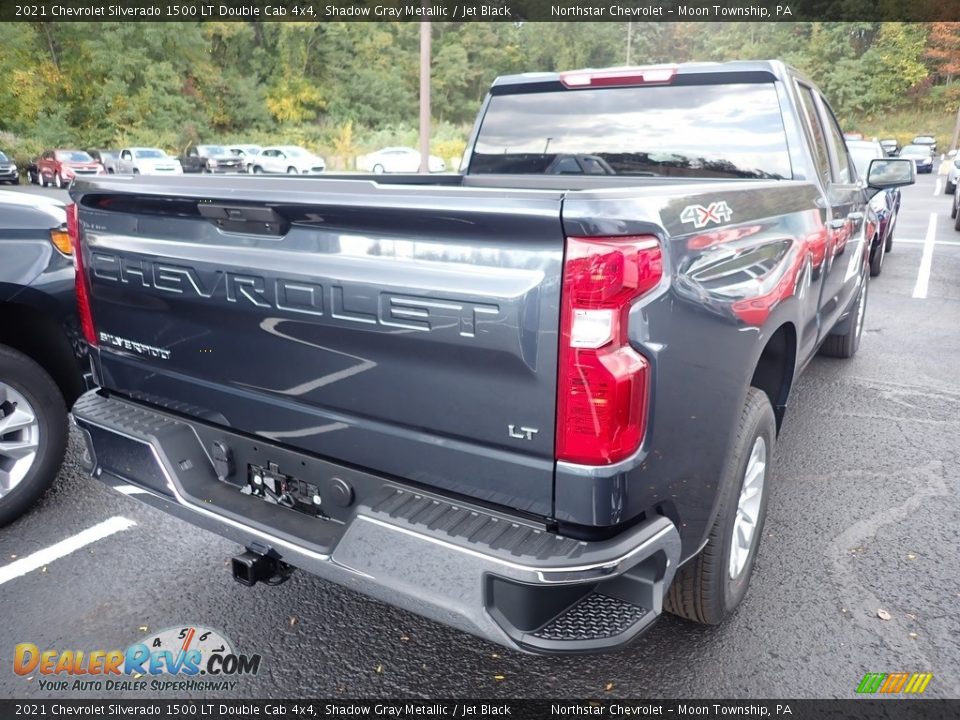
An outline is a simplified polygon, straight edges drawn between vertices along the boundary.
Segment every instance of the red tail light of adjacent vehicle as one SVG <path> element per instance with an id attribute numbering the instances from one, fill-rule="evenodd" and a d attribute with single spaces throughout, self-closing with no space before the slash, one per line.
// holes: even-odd
<path id="1" fill-rule="evenodd" d="M 602 465 L 614 463 L 627 457 L 638 449 L 645 433 L 650 378 L 648 361 L 631 347 L 627 335 L 627 318 L 632 302 L 657 286 L 663 276 L 662 255 L 658 240 L 649 236 L 595 238 L 572 237 L 567 239 L 561 303 L 561 333 L 559 363 L 556 453 L 558 459 L 579 464 Z"/>
<path id="2" fill-rule="evenodd" d="M 84 270 L 81 250 L 79 242 L 79 231 L 78 208 L 77 204 L 69 204 L 67 208 L 67 229 L 72 247 L 75 272 L 75 289 L 81 326 L 84 337 L 91 346 L 98 346 L 91 308 L 89 283 Z"/>

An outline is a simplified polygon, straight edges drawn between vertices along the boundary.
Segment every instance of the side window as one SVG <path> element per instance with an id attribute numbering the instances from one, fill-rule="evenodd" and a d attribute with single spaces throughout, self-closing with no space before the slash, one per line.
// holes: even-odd
<path id="1" fill-rule="evenodd" d="M 191 147 L 188 152 L 188 156 L 191 157 L 198 157 L 198 151 L 196 147 Z"/>
<path id="2" fill-rule="evenodd" d="M 130 152 L 125 150 L 122 154 L 122 158 L 126 160 L 131 160 L 132 156 Z"/>
<path id="3" fill-rule="evenodd" d="M 831 173 L 826 141 L 811 89 L 803 85 L 798 85 L 799 95 L 806 115 L 807 125 L 811 133 L 813 156 L 817 171 L 824 185 L 831 181 Z"/>
<path id="4" fill-rule="evenodd" d="M 837 168 L 836 182 L 843 184 L 855 182 L 857 176 L 849 155 L 845 140 L 837 122 L 832 112 L 824 101 L 827 118 L 827 125 L 835 153 Z"/>

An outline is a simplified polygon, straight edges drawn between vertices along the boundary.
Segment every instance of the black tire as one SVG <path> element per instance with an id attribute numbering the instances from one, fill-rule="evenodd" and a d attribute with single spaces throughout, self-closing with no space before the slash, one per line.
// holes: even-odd
<path id="1" fill-rule="evenodd" d="M 136 176 L 140 175 L 140 171 L 136 168 L 134 168 L 132 173 L 135 177 Z"/>
<path id="2" fill-rule="evenodd" d="M 384 167 L 380 164 L 375 164 L 371 171 L 375 174 L 383 174 L 385 171 Z"/>
<path id="3" fill-rule="evenodd" d="M 956 217 L 954 226 L 956 231 L 960 231 L 960 213 L 959 213 L 954 217 Z"/>
<path id="4" fill-rule="evenodd" d="M 291 166 L 287 168 L 287 174 L 299 174 L 299 172 L 296 167 Z"/>
<path id="5" fill-rule="evenodd" d="M 61 175 L 59 172 L 55 174 L 54 182 L 55 188 L 61 189 L 66 186 Z"/>
<path id="6" fill-rule="evenodd" d="M 852 358 L 856 353 L 859 347 L 868 297 L 868 279 L 864 278 L 859 294 L 850 314 L 847 332 L 841 335 L 828 335 L 821 347 L 821 353 L 827 356 L 844 359 Z"/>
<path id="7" fill-rule="evenodd" d="M 949 184 L 945 184 L 945 194 L 950 195 L 951 195 L 955 192 L 956 186 L 954 185 Z"/>
<path id="8" fill-rule="evenodd" d="M 875 277 L 881 275 L 885 251 L 886 253 L 885 243 L 880 243 L 878 242 L 872 253 L 870 261 L 870 273 L 871 277 Z"/>
<path id="9" fill-rule="evenodd" d="M 767 395 L 757 388 L 749 387 L 730 452 L 720 476 L 719 489 L 721 494 L 718 513 L 703 550 L 679 569 L 665 597 L 664 607 L 668 612 L 698 623 L 713 625 L 719 624 L 735 610 L 747 592 L 762 534 L 769 492 L 776 428 L 773 410 Z M 736 578 L 730 578 L 730 558 L 741 490 L 744 483 L 746 468 L 755 444 L 760 437 L 764 437 L 766 458 L 765 475 L 755 527 L 746 561 Z"/>
<path id="10" fill-rule="evenodd" d="M 12 185 L 18 185 L 20 184 L 20 180 L 19 176 L 15 177 L 14 178 L 11 182 Z"/>
<path id="11" fill-rule="evenodd" d="M 59 471 L 66 449 L 68 432 L 67 409 L 62 394 L 50 376 L 35 362 L 25 355 L 5 345 L 0 345 L 0 380 L 22 395 L 32 407 L 39 425 L 39 447 L 33 464 L 19 483 L 8 493 L 0 497 L 0 527 L 10 523 L 29 509 L 51 484 Z"/>
<path id="12" fill-rule="evenodd" d="M 264 172 L 262 167 L 258 165 L 257 165 L 253 167 L 253 173 L 256 174 L 261 174 Z"/>

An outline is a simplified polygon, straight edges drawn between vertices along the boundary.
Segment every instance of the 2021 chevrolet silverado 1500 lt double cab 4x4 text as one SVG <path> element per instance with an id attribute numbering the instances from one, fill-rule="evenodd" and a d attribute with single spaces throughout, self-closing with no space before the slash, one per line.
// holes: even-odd
<path id="1" fill-rule="evenodd" d="M 497 79 L 482 108 L 460 176 L 168 179 L 78 179 L 73 187 L 79 303 L 99 387 L 79 400 L 73 415 L 87 437 L 96 477 L 145 489 L 136 497 L 248 547 L 232 564 L 238 581 L 279 580 L 294 566 L 507 646 L 545 654 L 616 648 L 638 636 L 665 609 L 699 622 L 718 623 L 736 607 L 746 590 L 763 524 L 774 442 L 795 376 L 818 349 L 847 358 L 858 348 L 867 298 L 870 242 L 876 229 L 867 201 L 874 189 L 913 182 L 912 162 L 894 159 L 871 164 L 872 191 L 858 178 L 833 115 L 815 87 L 783 64 L 754 62 L 525 75 Z"/>

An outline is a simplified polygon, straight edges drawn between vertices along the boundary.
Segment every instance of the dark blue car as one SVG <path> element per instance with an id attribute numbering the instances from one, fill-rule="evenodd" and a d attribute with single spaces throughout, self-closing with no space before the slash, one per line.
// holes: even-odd
<path id="1" fill-rule="evenodd" d="M 877 217 L 877 228 L 871 249 L 871 276 L 880 275 L 885 254 L 891 251 L 895 227 L 901 200 L 901 192 L 899 188 L 891 188 L 876 193 L 870 200 L 870 206 Z M 865 178 L 871 161 L 884 159 L 888 156 L 880 143 L 873 141 L 857 141 L 847 140 L 847 146 L 861 178 Z"/>
<path id="2" fill-rule="evenodd" d="M 82 371 L 87 349 L 79 334 L 74 288 L 75 278 L 64 205 L 52 199 L 5 190 L 0 193 L 0 526 L 10 523 L 30 507 L 53 481 L 63 460 L 67 439 L 67 412 L 84 388 Z"/>

